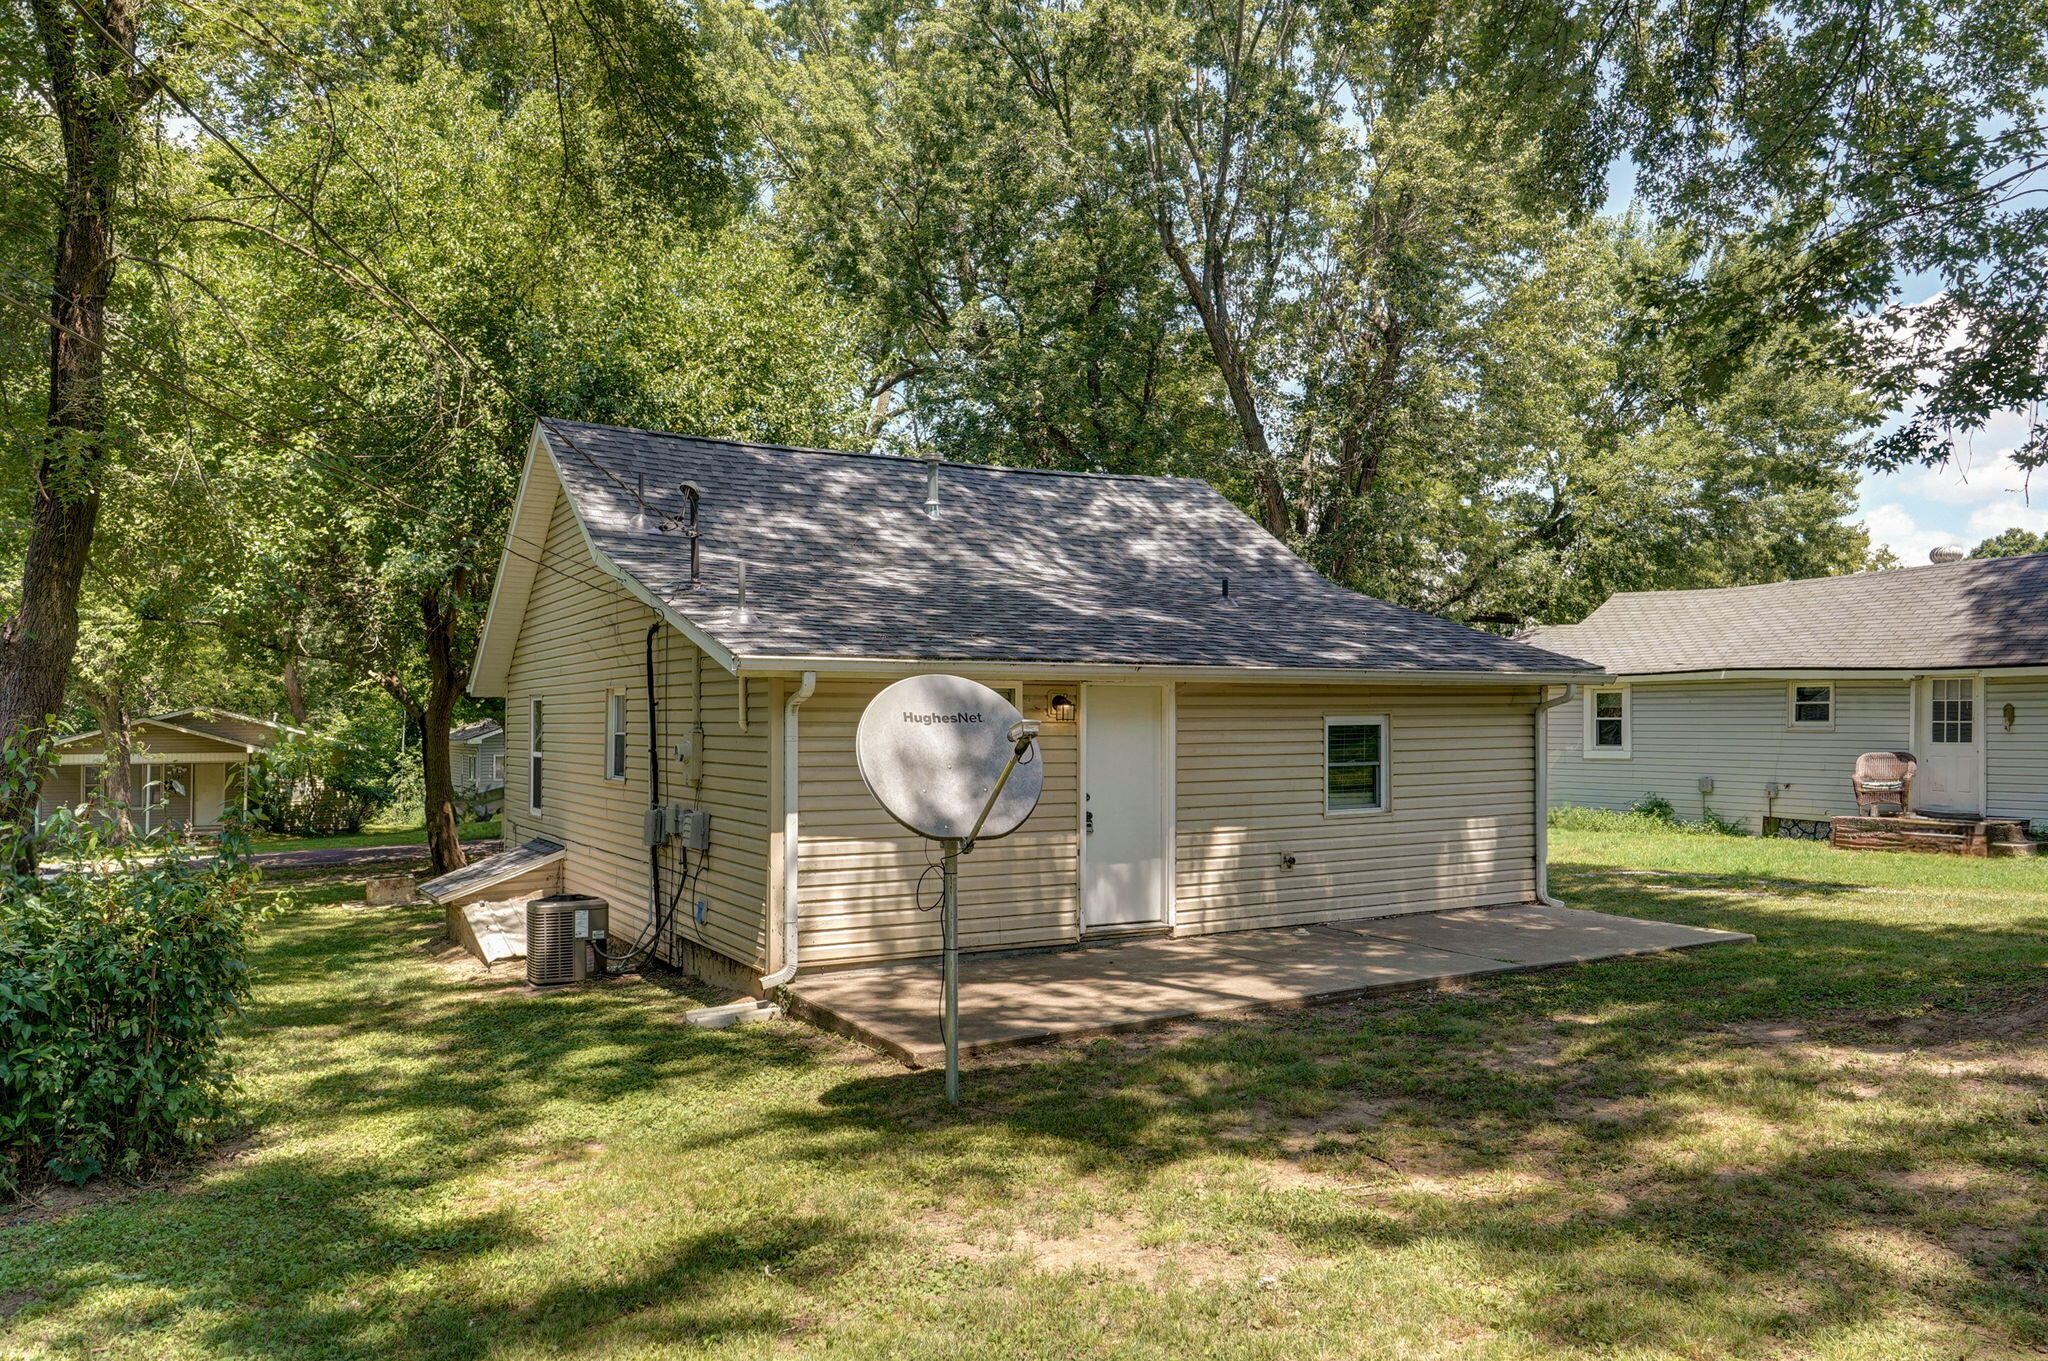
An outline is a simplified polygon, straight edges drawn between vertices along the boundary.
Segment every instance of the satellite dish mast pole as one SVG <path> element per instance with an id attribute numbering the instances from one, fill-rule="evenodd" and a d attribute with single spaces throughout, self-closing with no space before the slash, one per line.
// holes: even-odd
<path id="1" fill-rule="evenodd" d="M 959 1103 L 958 1004 L 958 923 L 957 858 L 971 850 L 1015 769 L 1039 734 L 1038 724 L 1022 720 L 1011 725 L 1008 734 L 1014 749 L 982 807 L 966 839 L 942 838 L 942 934 L 943 972 L 942 1035 L 946 1057 L 945 1093 L 949 1105 Z"/>
<path id="2" fill-rule="evenodd" d="M 943 956 L 941 1033 L 946 1060 L 946 1099 L 959 1104 L 959 936 L 958 861 L 981 840 L 1009 836 L 1030 816 L 1043 790 L 1043 763 L 1030 757 L 1040 729 L 993 689 L 969 679 L 944 673 L 904 677 L 870 699 L 857 726 L 855 746 L 863 781 L 893 819 L 917 836 L 938 844 L 942 854 L 941 931 Z"/>

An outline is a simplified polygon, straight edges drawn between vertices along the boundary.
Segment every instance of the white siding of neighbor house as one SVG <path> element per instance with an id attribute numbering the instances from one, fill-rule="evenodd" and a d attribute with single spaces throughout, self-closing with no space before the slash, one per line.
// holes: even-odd
<path id="1" fill-rule="evenodd" d="M 1986 744 L 1987 805 L 1994 814 L 2028 818 L 2048 827 L 2048 676 L 2007 679 L 1988 678 L 1984 687 L 1984 710 L 1982 726 Z M 2003 709 L 2008 703 L 2014 707 L 2014 722 L 2010 732 L 2004 726 Z"/>
<path id="2" fill-rule="evenodd" d="M 1175 932 L 1197 934 L 1452 907 L 1528 901 L 1534 891 L 1533 688 L 1482 690 L 1189 684 L 1178 687 L 1176 729 Z M 852 745 L 859 713 L 882 683 L 826 680 L 801 710 L 804 783 L 801 795 L 801 950 L 805 968 L 933 954 L 941 946 L 937 914 L 917 907 L 919 879 L 933 858 L 928 844 L 899 827 L 880 809 L 860 779 Z M 1078 904 L 1079 773 L 1075 725 L 1047 723 L 1041 732 L 1047 779 L 1039 806 L 1019 833 L 981 846 L 961 862 L 962 945 L 969 950 L 1067 944 L 1081 938 Z M 1390 808 L 1381 814 L 1331 814 L 1324 811 L 1324 718 L 1368 714 L 1390 718 Z M 1024 679 L 1026 713 L 1039 718 L 1053 689 L 1080 694 L 1077 685 Z M 935 873 L 922 884 L 926 902 L 936 900 Z M 1281 867 L 1283 852 L 1297 856 L 1293 870 Z M 980 677 L 997 686 L 1015 678 Z"/>
<path id="3" fill-rule="evenodd" d="M 640 938 L 648 917 L 648 856 L 641 837 L 648 793 L 644 642 L 654 612 L 597 571 L 565 501 L 557 493 L 539 570 L 526 605 L 506 682 L 504 835 L 511 845 L 539 836 L 565 844 L 563 891 L 598 895 L 609 901 L 615 949 Z M 702 666 L 706 761 L 701 797 L 681 781 L 674 748 L 691 732 L 693 644 L 665 625 L 656 641 L 664 802 L 692 803 L 712 814 L 711 848 L 699 876 L 675 910 L 676 938 L 700 943 L 740 962 L 761 965 L 766 928 L 768 684 L 757 680 L 749 687 L 750 731 L 739 731 L 736 679 L 708 660 Z M 617 688 L 627 694 L 627 778 L 609 781 L 604 772 L 608 696 Z M 543 809 L 529 808 L 529 700 L 545 700 Z M 674 889 L 678 850 L 665 849 L 664 894 Z M 701 936 L 690 918 L 697 897 L 708 903 Z"/>
<path id="4" fill-rule="evenodd" d="M 1189 684 L 1180 687 L 1177 706 L 1176 930 L 1191 934 L 1530 900 L 1534 893 L 1534 688 L 1319 687 Z M 1387 716 L 1388 808 L 1382 813 L 1327 813 L 1324 808 L 1324 720 L 1327 716 Z M 1293 869 L 1283 867 L 1283 853 L 1297 857 Z"/>
<path id="5" fill-rule="evenodd" d="M 1835 722 L 1831 729 L 1794 728 L 1790 722 L 1787 681 L 1761 679 L 1693 682 L 1635 682 L 1629 686 L 1630 754 L 1626 759 L 1585 756 L 1585 694 L 1552 710 L 1549 719 L 1549 793 L 1552 806 L 1575 805 L 1625 810 L 1649 794 L 1666 798 L 1682 819 L 1699 819 L 1705 808 L 1759 831 L 1765 815 L 1812 820 L 1857 811 L 1849 780 L 1857 756 L 1867 751 L 1911 748 L 1911 686 L 1904 680 L 1838 680 L 1835 684 Z M 1698 784 L 1702 776 L 1713 777 L 1714 791 L 1703 799 Z M 1775 781 L 1783 791 L 1772 806 L 1765 788 Z"/>

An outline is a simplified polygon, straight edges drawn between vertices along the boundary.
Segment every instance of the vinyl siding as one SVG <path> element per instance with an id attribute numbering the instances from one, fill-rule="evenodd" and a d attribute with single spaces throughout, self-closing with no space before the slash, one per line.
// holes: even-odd
<path id="1" fill-rule="evenodd" d="M 75 808 L 84 801 L 87 787 L 87 773 L 90 767 L 76 765 L 54 767 L 48 771 L 39 789 L 36 815 L 39 822 L 48 819 L 60 808 Z"/>
<path id="2" fill-rule="evenodd" d="M 941 947 L 939 914 L 917 907 L 920 878 L 937 855 L 934 846 L 897 825 L 873 798 L 859 774 L 853 739 L 861 711 L 886 682 L 823 680 L 799 712 L 801 766 L 799 859 L 800 957 L 805 968 L 935 954 Z M 1045 724 L 1039 745 L 1046 768 L 1040 804 L 1025 825 L 1007 838 L 982 842 L 960 865 L 961 942 L 964 949 L 1024 948 L 1073 942 L 1079 935 L 1076 847 L 1079 818 L 1074 724 Z M 1050 686 L 1024 682 L 1024 711 L 1042 713 Z M 924 902 L 936 902 L 939 876 L 934 872 L 922 882 Z M 987 676 L 990 685 L 1015 684 L 1014 678 Z"/>
<path id="3" fill-rule="evenodd" d="M 1993 814 L 2032 819 L 2048 827 L 2048 676 L 2002 680 L 1986 677 L 1982 731 L 1986 742 L 1987 805 Z M 2009 703 L 2015 708 L 2012 730 L 2004 727 L 2003 708 Z"/>
<path id="4" fill-rule="evenodd" d="M 1175 932 L 1189 934 L 1526 900 L 1534 893 L 1533 688 L 1505 693 L 1339 687 L 1186 685 L 1178 687 L 1176 733 Z M 884 814 L 860 778 L 852 744 L 860 711 L 883 683 L 826 680 L 801 710 L 802 753 L 800 884 L 803 967 L 825 967 L 932 954 L 941 944 L 937 914 L 917 909 L 918 881 L 934 852 Z M 969 950 L 1060 945 L 1079 940 L 1078 881 L 1079 776 L 1075 724 L 1045 724 L 1041 740 L 1047 778 L 1039 806 L 1019 833 L 979 847 L 961 862 L 962 946 Z M 1345 714 L 1385 714 L 1390 718 L 1391 808 L 1381 815 L 1326 814 L 1323 805 L 1323 719 Z M 1052 689 L 1074 692 L 1072 682 L 1024 681 L 1026 713 L 1039 716 Z M 925 901 L 936 900 L 936 873 L 923 883 Z M 1298 857 L 1294 870 L 1281 868 L 1282 852 Z"/>
<path id="5" fill-rule="evenodd" d="M 240 759 L 246 752 L 241 744 L 161 727 L 141 721 L 135 726 L 133 743 L 135 760 L 147 760 L 157 757 L 202 756 Z M 97 761 L 104 752 L 104 741 L 96 735 L 71 742 L 58 744 L 54 751 L 59 758 L 85 756 Z"/>
<path id="6" fill-rule="evenodd" d="M 509 843 L 543 836 L 566 846 L 563 890 L 603 897 L 611 904 L 611 934 L 620 947 L 639 939 L 648 924 L 648 858 L 641 837 L 649 790 L 643 640 L 656 615 L 594 568 L 567 505 L 557 493 L 542 558 L 556 567 L 538 572 L 520 626 L 506 683 L 504 830 Z M 701 796 L 682 780 L 673 753 L 692 726 L 691 674 L 696 648 L 675 629 L 664 626 L 656 641 L 663 801 L 691 803 L 712 814 L 711 850 L 675 913 L 675 939 L 694 940 L 746 965 L 761 966 L 766 925 L 768 684 L 757 680 L 749 687 L 750 732 L 739 732 L 736 679 L 707 659 L 702 668 L 706 759 Z M 626 779 L 604 778 L 607 702 L 614 688 L 628 694 Z M 529 810 L 528 701 L 537 696 L 545 701 L 543 809 Z M 680 851 L 669 847 L 662 882 L 664 894 L 674 891 Z M 708 907 L 701 933 L 692 921 L 691 903 L 701 897 Z"/>
<path id="7" fill-rule="evenodd" d="M 1766 815 L 1814 820 L 1857 811 L 1849 779 L 1858 754 L 1911 747 L 1911 686 L 1902 680 L 1835 681 L 1835 723 L 1831 729 L 1795 729 L 1788 724 L 1787 683 L 1779 679 L 1683 683 L 1638 682 L 1630 685 L 1630 755 L 1627 759 L 1589 758 L 1584 753 L 1584 695 L 1549 712 L 1549 794 L 1553 806 L 1575 805 L 1624 810 L 1649 794 L 1667 798 L 1681 818 L 1698 819 L 1705 807 L 1758 831 Z M 1699 779 L 1713 777 L 1714 793 L 1701 798 Z M 1765 787 L 1775 782 L 1782 788 L 1773 808 Z"/>
<path id="8" fill-rule="evenodd" d="M 1177 699 L 1176 930 L 1190 934 L 1529 900 L 1534 892 L 1534 745 L 1532 715 L 1536 690 L 1459 691 L 1411 688 L 1183 685 Z M 1327 716 L 1387 716 L 1388 808 L 1374 813 L 1327 813 L 1324 807 L 1324 721 Z M 1297 857 L 1292 870 L 1281 864 L 1284 853 Z"/>

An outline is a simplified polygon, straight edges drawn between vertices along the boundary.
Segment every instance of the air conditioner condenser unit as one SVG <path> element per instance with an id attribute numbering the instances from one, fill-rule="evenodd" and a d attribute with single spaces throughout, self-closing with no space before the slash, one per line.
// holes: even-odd
<path id="1" fill-rule="evenodd" d="M 608 901 L 588 895 L 555 895 L 530 901 L 527 906 L 527 981 L 534 986 L 551 986 L 584 981 L 603 973 L 602 950 L 608 942 Z"/>

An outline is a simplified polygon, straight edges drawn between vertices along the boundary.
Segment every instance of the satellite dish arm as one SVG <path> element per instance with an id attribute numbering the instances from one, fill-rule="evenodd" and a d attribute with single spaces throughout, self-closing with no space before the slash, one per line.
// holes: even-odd
<path id="1" fill-rule="evenodd" d="M 1011 727 L 1009 735 L 1014 744 L 1013 752 L 994 785 L 971 830 L 959 849 L 963 854 L 971 851 L 994 806 L 1019 762 L 1038 736 L 1040 726 L 1028 721 L 1020 721 Z"/>

